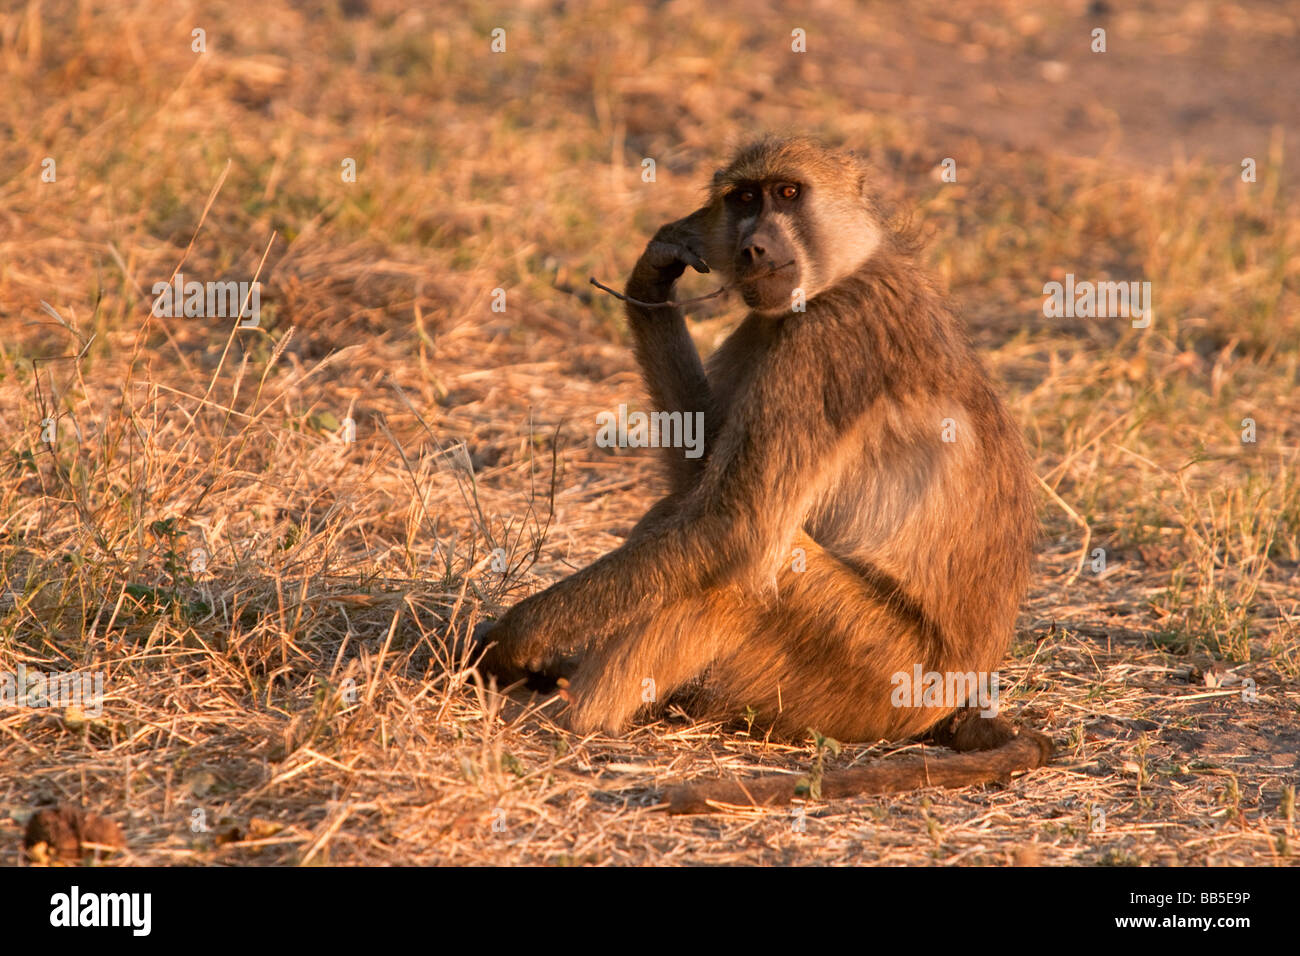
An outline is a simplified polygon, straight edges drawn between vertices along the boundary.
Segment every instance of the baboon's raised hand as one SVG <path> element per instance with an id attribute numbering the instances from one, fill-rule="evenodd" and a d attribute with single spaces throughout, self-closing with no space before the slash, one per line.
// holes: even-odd
<path id="1" fill-rule="evenodd" d="M 629 297 L 646 301 L 663 301 L 667 292 L 688 266 L 700 273 L 710 273 L 710 268 L 704 258 L 704 230 L 708 223 L 709 207 L 704 207 L 689 216 L 662 226 L 648 244 L 634 269 L 627 287 Z"/>

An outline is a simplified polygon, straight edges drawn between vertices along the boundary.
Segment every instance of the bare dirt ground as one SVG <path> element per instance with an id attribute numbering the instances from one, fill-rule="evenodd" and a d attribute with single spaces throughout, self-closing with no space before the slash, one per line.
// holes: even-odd
<path id="1" fill-rule="evenodd" d="M 74 802 L 122 827 L 124 864 L 519 863 L 552 864 L 1291 864 L 1300 758 L 1300 318 L 1300 229 L 1293 192 L 1300 4 L 817 4 L 793 14 L 766 4 L 437 6 L 266 2 L 253 15 L 233 5 L 17 3 L 0 19 L 0 670 L 102 672 L 103 709 L 0 705 L 0 861 L 20 863 L 22 827 L 38 807 Z M 594 445 L 597 412 L 644 400 L 616 303 L 588 287 L 589 274 L 618 286 L 656 225 L 690 210 L 725 148 L 756 128 L 812 132 L 859 150 L 931 235 L 924 260 L 950 288 L 1027 437 L 1044 490 L 1039 569 L 1003 674 L 1003 710 L 1054 737 L 1053 765 L 1001 785 L 678 819 L 656 810 L 666 783 L 851 766 L 921 745 L 846 745 L 838 755 L 670 713 L 620 739 L 575 737 L 554 721 L 558 700 L 483 691 L 455 634 L 616 546 L 658 489 L 649 456 Z M 151 287 L 179 270 L 188 278 L 263 281 L 260 327 L 207 318 L 150 318 Z M 1045 318 L 1042 286 L 1065 276 L 1152 282 L 1155 321 Z M 698 345 L 710 350 L 740 314 L 735 303 L 709 303 L 695 314 Z M 807 53 L 790 52 L 791 29 L 807 30 Z M 488 50 L 496 26 L 508 31 L 504 54 Z M 1090 51 L 1092 29 L 1106 29 L 1107 52 Z M 641 158 L 656 159 L 656 182 L 641 181 Z M 937 175 L 943 158 L 956 160 L 955 184 Z"/>

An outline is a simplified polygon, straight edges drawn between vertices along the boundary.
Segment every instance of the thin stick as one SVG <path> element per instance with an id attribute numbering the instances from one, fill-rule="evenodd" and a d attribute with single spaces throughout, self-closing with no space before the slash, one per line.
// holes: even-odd
<path id="1" fill-rule="evenodd" d="M 721 287 L 709 294 L 686 300 L 654 303 L 631 298 L 601 283 L 593 277 L 589 277 L 589 283 L 621 300 L 634 305 L 649 308 L 673 308 L 704 301 L 723 295 L 727 290 L 726 286 Z"/>
<path id="2" fill-rule="evenodd" d="M 649 308 L 674 308 L 706 301 L 721 296 L 735 287 L 723 285 L 711 293 L 685 300 L 658 302 L 648 302 L 632 298 L 620 293 L 598 281 L 595 277 L 589 277 L 589 283 L 621 300 L 637 306 Z M 755 282 L 769 277 L 796 263 L 793 259 L 783 265 L 772 269 L 760 275 L 749 277 L 736 284 L 736 286 Z"/>

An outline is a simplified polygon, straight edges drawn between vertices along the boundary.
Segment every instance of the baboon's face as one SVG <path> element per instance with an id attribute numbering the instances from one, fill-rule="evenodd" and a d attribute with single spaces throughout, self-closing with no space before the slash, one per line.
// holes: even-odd
<path id="1" fill-rule="evenodd" d="M 801 234 L 800 223 L 807 218 L 806 185 L 793 179 L 781 178 L 738 182 L 721 197 L 727 226 L 724 233 L 730 237 L 729 269 L 746 305 L 757 311 L 772 313 L 791 308 L 795 291 L 808 276 L 810 263 L 805 237 Z"/>
<path id="2" fill-rule="evenodd" d="M 713 231 L 705 259 L 727 272 L 750 309 L 767 314 L 785 313 L 856 271 L 878 248 L 882 233 L 866 195 L 864 170 L 853 161 L 804 141 L 758 145 L 742 152 L 729 168 L 717 172 L 713 185 Z"/>

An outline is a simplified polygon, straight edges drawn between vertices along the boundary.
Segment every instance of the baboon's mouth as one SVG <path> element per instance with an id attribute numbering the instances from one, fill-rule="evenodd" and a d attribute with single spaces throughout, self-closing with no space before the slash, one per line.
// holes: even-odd
<path id="1" fill-rule="evenodd" d="M 791 307 L 793 292 L 798 287 L 799 275 L 797 264 L 793 260 L 775 268 L 767 267 L 756 269 L 752 274 L 739 277 L 739 282 L 742 299 L 748 307 L 766 310 L 783 309 Z"/>

